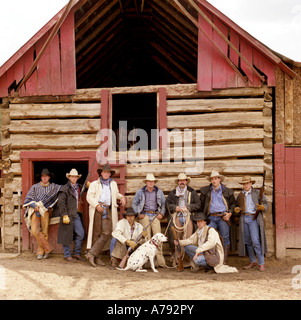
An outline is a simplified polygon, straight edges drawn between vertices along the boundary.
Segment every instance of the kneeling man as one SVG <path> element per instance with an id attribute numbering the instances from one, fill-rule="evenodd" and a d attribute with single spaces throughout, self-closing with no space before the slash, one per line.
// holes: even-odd
<path id="1" fill-rule="evenodd" d="M 198 269 L 199 266 L 204 266 L 207 270 L 212 268 L 208 264 L 205 258 L 204 252 L 214 248 L 215 246 L 219 256 L 219 261 L 217 265 L 213 267 L 214 271 L 217 273 L 224 273 L 237 272 L 237 269 L 223 264 L 224 260 L 224 253 L 223 246 L 221 242 L 220 237 L 217 231 L 213 228 L 206 225 L 211 222 L 203 212 L 196 212 L 192 218 L 197 224 L 198 230 L 188 238 L 183 240 L 179 240 L 179 244 L 184 247 L 185 251 L 192 260 L 193 269 Z M 175 239 L 173 244 L 178 245 L 178 243 Z"/>
<path id="2" fill-rule="evenodd" d="M 147 231 L 143 231 L 143 226 L 139 223 L 134 220 L 139 215 L 135 213 L 132 208 L 128 208 L 126 212 L 123 215 L 124 219 L 119 220 L 114 231 L 112 233 L 112 238 L 113 236 L 112 242 L 113 244 L 115 239 L 117 240 L 115 245 L 112 249 L 111 256 L 111 269 L 115 269 L 118 265 L 120 261 L 126 254 L 129 246 L 134 250 L 137 245 L 136 240 L 142 232 L 142 237 L 140 241 L 141 242 L 143 241 L 143 237 L 147 236 Z"/>

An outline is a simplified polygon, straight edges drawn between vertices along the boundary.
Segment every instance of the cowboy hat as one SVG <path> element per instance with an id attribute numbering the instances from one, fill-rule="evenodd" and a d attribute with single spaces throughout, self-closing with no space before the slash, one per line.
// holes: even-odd
<path id="1" fill-rule="evenodd" d="M 115 171 L 111 169 L 110 165 L 108 163 L 104 165 L 103 166 L 102 168 L 100 164 L 99 167 L 97 170 L 97 171 L 100 177 L 102 171 L 110 171 L 112 177 L 115 173 Z"/>
<path id="2" fill-rule="evenodd" d="M 190 183 L 191 179 L 190 177 L 187 177 L 185 173 L 180 173 L 175 181 L 177 184 L 178 182 L 178 180 L 187 180 L 188 183 Z"/>
<path id="3" fill-rule="evenodd" d="M 192 220 L 194 221 L 198 221 L 202 220 L 206 221 L 207 225 L 208 224 L 210 223 L 210 219 L 206 216 L 206 214 L 202 212 L 194 212 L 196 213 L 192 214 Z"/>
<path id="4" fill-rule="evenodd" d="M 49 178 L 53 178 L 54 176 L 54 174 L 49 172 L 49 170 L 47 169 L 43 169 L 40 175 L 39 173 L 37 176 L 38 179 L 40 179 L 42 175 L 47 175 L 51 177 Z"/>
<path id="5" fill-rule="evenodd" d="M 77 173 L 79 172 L 75 169 L 73 169 L 68 173 L 66 173 L 66 177 L 69 179 L 70 176 L 77 176 L 79 179 L 82 175 Z"/>
<path id="6" fill-rule="evenodd" d="M 136 218 L 138 214 L 134 212 L 134 209 L 133 211 L 132 207 L 128 208 L 125 213 L 124 211 L 122 214 L 124 218 L 127 216 L 136 216 Z"/>
<path id="7" fill-rule="evenodd" d="M 221 176 L 218 171 L 214 170 L 213 170 L 210 176 L 206 178 L 207 180 L 211 181 L 211 178 L 215 177 L 219 177 L 221 181 L 222 182 L 223 182 L 225 178 L 222 174 Z"/>
<path id="8" fill-rule="evenodd" d="M 248 175 L 244 176 L 243 176 L 241 181 L 239 181 L 239 184 L 243 184 L 251 182 L 253 185 L 255 182 L 255 180 L 252 180 L 250 176 Z"/>
<path id="9" fill-rule="evenodd" d="M 149 173 L 145 176 L 147 177 L 143 180 L 144 182 L 145 184 L 146 182 L 147 181 L 156 181 L 154 182 L 159 181 L 154 177 L 153 173 Z"/>

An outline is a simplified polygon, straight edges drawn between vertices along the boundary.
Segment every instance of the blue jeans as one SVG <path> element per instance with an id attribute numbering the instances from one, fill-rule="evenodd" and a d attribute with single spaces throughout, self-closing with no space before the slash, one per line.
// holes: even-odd
<path id="1" fill-rule="evenodd" d="M 85 233 L 83 228 L 81 220 L 78 214 L 77 213 L 76 217 L 73 222 L 73 228 L 75 235 L 75 240 L 73 254 L 76 255 L 80 255 L 81 253 L 81 248 Z M 64 257 L 66 258 L 71 257 L 71 246 L 69 245 L 63 245 Z"/>
<path id="2" fill-rule="evenodd" d="M 229 232 L 230 228 L 226 221 L 224 221 L 222 217 L 218 216 L 213 216 L 209 215 L 210 222 L 209 227 L 212 227 L 219 230 L 220 233 L 222 238 L 223 238 L 224 246 L 225 247 L 229 245 L 230 245 L 230 239 Z"/>
<path id="3" fill-rule="evenodd" d="M 211 268 L 207 263 L 205 259 L 205 257 L 202 253 L 202 255 L 198 255 L 196 260 L 193 260 L 197 266 L 203 266 L 207 268 Z M 196 249 L 199 247 L 192 245 L 188 245 L 184 247 L 184 249 L 187 254 L 192 260 L 196 253 Z"/>
<path id="4" fill-rule="evenodd" d="M 260 240 L 259 227 L 256 219 L 254 221 L 252 216 L 244 215 L 244 242 L 247 248 L 248 255 L 251 263 L 257 262 L 256 261 L 255 252 L 258 259 L 258 264 L 263 266 L 264 262 L 264 255 L 262 254 L 262 250 Z"/>

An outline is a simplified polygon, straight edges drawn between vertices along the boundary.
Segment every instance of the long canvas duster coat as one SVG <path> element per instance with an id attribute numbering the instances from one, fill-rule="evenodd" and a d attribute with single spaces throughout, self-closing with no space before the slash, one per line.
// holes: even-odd
<path id="1" fill-rule="evenodd" d="M 87 249 L 90 249 L 92 245 L 92 240 L 93 228 L 95 209 L 98 204 L 102 190 L 102 185 L 100 179 L 96 179 L 98 180 L 92 182 L 89 187 L 87 194 L 87 201 L 89 204 L 89 224 L 87 240 Z M 118 207 L 117 200 L 122 199 L 123 195 L 119 193 L 119 190 L 116 181 L 111 181 L 110 185 L 111 193 L 111 208 L 112 226 L 112 230 L 114 230 L 118 221 L 118 213 L 117 209 Z"/>
<path id="2" fill-rule="evenodd" d="M 246 209 L 245 200 L 245 196 L 242 191 L 238 196 L 237 199 L 237 203 L 241 210 L 239 222 L 239 256 L 245 256 L 247 255 L 246 248 L 244 241 L 244 223 L 243 221 L 244 213 Z M 257 218 L 257 222 L 259 227 L 260 235 L 260 239 L 262 248 L 262 252 L 265 256 L 268 252 L 267 243 L 264 224 L 264 218 L 262 212 L 260 212 Z M 255 205 L 259 203 L 260 197 L 260 191 L 256 189 L 252 188 L 251 195 L 253 201 Z M 265 212 L 268 208 L 268 203 L 266 198 L 264 194 L 263 195 L 262 204 L 263 204 L 265 208 Z"/>

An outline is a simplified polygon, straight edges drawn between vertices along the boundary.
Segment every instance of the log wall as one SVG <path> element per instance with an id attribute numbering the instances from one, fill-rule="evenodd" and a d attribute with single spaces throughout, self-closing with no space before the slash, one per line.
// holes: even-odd
<path id="1" fill-rule="evenodd" d="M 209 183 L 205 178 L 215 169 L 226 176 L 225 185 L 234 189 L 236 196 L 242 187 L 238 182 L 242 175 L 249 174 L 256 180 L 255 188 L 259 188 L 262 184 L 264 171 L 266 171 L 266 186 L 265 190 L 270 206 L 265 218 L 269 249 L 274 252 L 274 231 L 272 214 L 273 202 L 273 167 L 272 163 L 273 129 L 272 117 L 273 105 L 273 94 L 271 88 L 228 89 L 202 93 L 198 92 L 195 84 L 167 86 L 167 129 L 204 129 L 204 171 L 192 176 L 190 186 L 198 190 Z M 83 151 L 96 151 L 99 145 L 96 135 L 100 128 L 100 89 L 78 90 L 76 96 L 53 97 L 14 98 L 2 105 L 3 122 L 2 127 L 2 143 L 4 170 L 4 176 L 1 180 L 2 187 L 2 222 L 5 245 L 5 249 L 15 249 L 17 244 L 18 200 L 17 191 L 22 189 L 22 177 L 20 159 L 20 151 L 66 151 L 70 150 Z M 143 180 L 148 172 L 152 172 L 159 180 L 157 184 L 163 191 L 166 196 L 176 186 L 175 181 L 177 175 L 191 165 L 195 156 L 185 153 L 186 163 L 173 161 L 167 164 L 161 161 L 163 152 L 159 152 L 159 161 L 150 163 L 149 152 L 142 163 L 126 163 L 126 189 L 127 205 L 130 206 L 135 192 L 144 185 Z M 149 86 L 133 88 L 113 88 L 111 92 L 125 93 L 157 92 L 159 87 Z M 174 153 L 182 152 L 182 146 L 176 140 L 172 146 Z"/>

